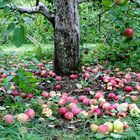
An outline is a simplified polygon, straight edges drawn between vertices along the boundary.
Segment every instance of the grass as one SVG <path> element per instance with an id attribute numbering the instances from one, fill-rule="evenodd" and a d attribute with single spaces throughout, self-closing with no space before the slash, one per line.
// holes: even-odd
<path id="1" fill-rule="evenodd" d="M 0 130 L 0 140 L 94 140 L 92 139 L 99 140 L 103 140 L 101 139 L 108 140 L 139 140 L 140 138 L 140 131 L 138 122 L 140 121 L 139 119 L 135 120 L 136 119 L 127 118 L 127 121 L 132 125 L 130 126 L 136 127 L 125 132 L 120 134 L 116 134 L 112 132 L 110 135 L 104 135 L 97 133 L 96 134 L 89 132 L 89 131 L 83 124 L 83 127 L 78 129 L 72 130 L 72 128 L 65 130 L 67 129 L 59 129 L 52 126 L 51 125 L 49 126 L 47 121 L 42 123 L 36 122 L 34 120 L 29 123 L 25 124 L 27 125 L 22 125 L 17 123 L 13 125 L 5 126 L 0 125 L 1 129 Z"/>
<path id="2" fill-rule="evenodd" d="M 6 125 L 1 123 L 0 126 L 0 140 L 94 140 L 92 139 L 99 140 L 103 140 L 101 139 L 108 140 L 139 140 L 140 138 L 140 126 L 139 121 L 140 123 L 140 118 L 134 119 L 136 118 L 127 117 L 126 120 L 128 124 L 133 128 L 128 130 L 121 134 L 122 135 L 118 134 L 111 133 L 111 135 L 102 135 L 98 133 L 97 134 L 91 133 L 84 123 L 78 129 L 71 126 L 67 126 L 67 129 L 51 125 L 52 124 L 61 123 L 60 120 L 51 120 L 51 121 L 47 119 L 43 122 L 38 121 L 38 119 L 35 119 L 25 125 L 22 125 L 18 123 L 16 123 L 13 125 L 6 126 Z M 36 48 L 32 45 L 23 45 L 22 47 L 18 48 L 14 46 L 10 45 L 5 45 L 7 46 L 0 46 L 0 49 L 2 49 L 4 53 L 10 54 L 13 53 L 19 57 L 23 58 L 24 59 L 26 57 L 30 58 L 32 54 L 36 54 L 35 55 L 34 57 L 38 57 L 40 59 L 44 56 L 48 56 L 46 59 L 52 60 L 52 45 L 48 45 L 46 46 L 44 45 L 40 47 L 42 48 Z M 84 55 L 84 60 L 89 60 L 89 62 L 87 63 L 89 63 L 93 62 L 91 60 L 95 57 L 91 51 L 91 50 L 95 50 L 100 45 L 86 44 L 82 48 L 87 48 L 88 46 L 89 51 L 88 55 Z M 101 118 L 97 121 L 104 123 L 109 118 Z M 90 121 L 94 121 L 94 117 L 93 119 Z M 140 104 L 139 102 L 138 105 Z"/>
<path id="3" fill-rule="evenodd" d="M 6 45 L 0 46 L 0 49 L 2 49 L 4 53 L 11 54 L 9 53 L 14 53 L 16 55 L 22 55 L 27 52 L 32 52 L 36 47 L 37 49 L 37 47 L 31 44 L 25 44 L 18 48 L 16 46 L 9 44 L 11 45 Z M 45 49 L 47 49 L 45 48 L 50 49 L 54 47 L 50 44 L 46 45 L 42 45 L 41 48 Z"/>

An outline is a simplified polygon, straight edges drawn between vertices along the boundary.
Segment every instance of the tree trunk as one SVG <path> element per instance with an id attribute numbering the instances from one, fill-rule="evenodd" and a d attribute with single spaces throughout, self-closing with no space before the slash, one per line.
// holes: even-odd
<path id="1" fill-rule="evenodd" d="M 72 73 L 77 70 L 77 69 L 79 62 L 80 57 L 79 53 L 80 35 L 79 22 L 78 7 L 77 0 L 55 0 L 56 7 L 55 24 L 55 40 L 54 38 L 55 43 L 54 62 L 54 66 L 55 72 L 59 75 L 66 75 Z"/>

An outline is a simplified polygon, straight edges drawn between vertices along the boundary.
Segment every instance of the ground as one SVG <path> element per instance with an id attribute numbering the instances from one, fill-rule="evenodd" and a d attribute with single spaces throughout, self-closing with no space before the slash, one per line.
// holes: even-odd
<path id="1" fill-rule="evenodd" d="M 30 56 L 34 48 L 27 45 L 22 48 L 17 48 L 13 47 L 14 51 L 13 53 L 5 47 L 0 60 L 0 109 L 1 113 L 0 116 L 0 133 L 1 137 L 0 140 L 39 140 L 45 140 L 49 139 L 58 140 L 74 140 L 101 139 L 111 140 L 114 139 L 127 139 L 133 140 L 140 138 L 139 100 L 140 88 L 140 73 L 132 71 L 130 67 L 122 72 L 119 68 L 108 66 L 107 61 L 101 64 L 97 62 L 91 63 L 87 65 L 80 66 L 78 72 L 66 77 L 66 76 L 57 77 L 57 75 L 53 72 L 51 59 L 46 61 L 36 59 L 35 55 Z M 90 127 L 91 124 L 95 124 L 99 126 L 106 122 L 110 122 L 113 124 L 116 119 L 123 123 L 123 128 L 122 132 L 115 132 L 115 125 L 112 131 L 110 133 L 107 129 L 105 132 L 98 130 L 95 133 Z M 18 115 L 25 112 L 29 108 L 35 110 L 35 116 L 25 123 L 23 123 L 18 119 Z M 81 110 L 69 119 L 60 113 L 59 108 L 66 107 L 69 112 L 76 112 L 71 110 L 75 106 Z M 14 122 L 12 124 L 8 124 L 4 116 L 7 114 L 12 114 Z M 114 97 L 108 95 L 114 92 Z M 84 102 L 80 99 L 84 95 Z M 94 110 L 98 107 L 98 111 Z M 45 97 L 43 94 L 45 91 Z M 80 112 L 84 111 L 84 113 Z"/>

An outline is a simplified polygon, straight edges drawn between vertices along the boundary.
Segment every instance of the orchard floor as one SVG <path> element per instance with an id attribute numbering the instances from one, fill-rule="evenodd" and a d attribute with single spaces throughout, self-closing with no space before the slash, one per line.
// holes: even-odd
<path id="1" fill-rule="evenodd" d="M 71 77 L 57 77 L 52 71 L 52 62 L 45 61 L 41 61 L 29 55 L 24 56 L 25 51 L 32 51 L 32 48 L 27 45 L 22 48 L 16 49 L 13 46 L 14 54 L 6 46 L 0 57 L 0 140 L 89 140 L 97 139 L 112 140 L 116 139 L 121 140 L 140 140 L 140 119 L 139 114 L 140 102 L 139 98 L 140 90 L 140 73 L 133 71 L 129 68 L 122 72 L 119 68 L 112 67 L 108 67 L 106 63 L 100 64 L 96 63 L 86 66 L 81 66 L 78 73 L 74 73 Z M 90 127 L 91 123 L 100 126 L 107 122 L 111 122 L 112 126 L 117 119 L 123 124 L 122 132 L 115 132 L 116 128 L 114 127 L 111 131 L 102 129 L 95 132 L 91 131 Z M 29 108 L 34 110 L 36 114 L 34 117 L 25 123 L 21 123 L 17 118 L 20 113 L 24 113 Z M 66 107 L 69 112 L 76 113 L 71 109 L 75 106 L 81 110 L 70 120 L 66 120 L 69 118 L 63 117 L 66 115 L 60 115 L 60 111 L 58 111 L 62 106 Z M 4 117 L 7 114 L 12 114 L 14 122 L 13 124 L 6 124 Z M 127 92 L 126 86 L 132 87 L 132 91 Z M 46 97 L 41 96 L 44 90 L 48 93 Z M 114 93 L 115 97 L 109 97 L 109 93 Z M 84 100 L 79 99 L 84 95 Z M 98 111 L 94 110 L 98 107 Z"/>

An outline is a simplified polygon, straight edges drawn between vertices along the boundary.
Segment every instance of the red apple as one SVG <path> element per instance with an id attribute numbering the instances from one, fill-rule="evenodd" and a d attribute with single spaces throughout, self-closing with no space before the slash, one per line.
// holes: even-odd
<path id="1" fill-rule="evenodd" d="M 90 74 L 86 72 L 85 74 L 84 72 L 84 78 L 86 79 L 90 79 Z"/>
<path id="2" fill-rule="evenodd" d="M 98 99 L 104 96 L 102 91 L 97 91 L 95 95 L 95 98 Z"/>
<path id="3" fill-rule="evenodd" d="M 58 109 L 59 114 L 62 115 L 63 115 L 68 111 L 66 107 L 62 107 Z"/>
<path id="4" fill-rule="evenodd" d="M 87 93 L 90 93 L 91 89 L 90 87 L 86 87 L 88 88 L 84 88 L 83 91 L 83 92 Z"/>
<path id="5" fill-rule="evenodd" d="M 96 105 L 98 103 L 97 100 L 98 99 L 91 99 L 89 102 L 90 105 Z"/>
<path id="6" fill-rule="evenodd" d="M 70 102 L 77 104 L 79 103 L 77 99 L 75 99 Z"/>
<path id="7" fill-rule="evenodd" d="M 116 98 L 113 100 L 118 101 L 120 100 L 120 96 L 118 95 L 114 97 Z"/>
<path id="8" fill-rule="evenodd" d="M 86 96 L 82 95 L 78 97 L 79 101 L 82 102 L 84 102 L 82 101 L 88 97 Z"/>
<path id="9" fill-rule="evenodd" d="M 126 74 L 124 77 L 128 80 L 129 79 L 131 79 L 131 75 L 130 74 Z"/>
<path id="10" fill-rule="evenodd" d="M 30 119 L 35 117 L 35 111 L 33 109 L 30 109 L 26 110 L 25 114 L 28 115 Z"/>
<path id="11" fill-rule="evenodd" d="M 35 73 L 36 75 L 40 75 L 41 73 L 40 69 L 39 71 L 38 69 Z"/>
<path id="12" fill-rule="evenodd" d="M 91 110 L 91 114 L 93 117 L 96 112 L 98 117 L 99 117 L 103 114 L 102 113 L 101 109 L 97 108 L 95 108 Z"/>
<path id="13" fill-rule="evenodd" d="M 108 134 L 109 132 L 109 126 L 104 124 L 103 125 L 99 125 L 98 128 L 98 132 L 104 134 Z"/>
<path id="14" fill-rule="evenodd" d="M 125 118 L 127 116 L 126 112 L 118 112 L 117 115 L 118 118 Z"/>
<path id="15" fill-rule="evenodd" d="M 113 130 L 113 123 L 109 122 L 107 122 L 103 123 L 109 127 L 109 131 L 112 132 Z"/>
<path id="16" fill-rule="evenodd" d="M 62 81 L 62 77 L 61 76 L 57 76 L 56 79 L 58 81 Z"/>
<path id="17" fill-rule="evenodd" d="M 40 75 L 42 77 L 46 77 L 47 75 L 47 71 L 45 70 L 43 70 Z"/>
<path id="18" fill-rule="evenodd" d="M 106 102 L 102 102 L 100 105 L 102 109 L 106 109 L 107 107 L 111 106 L 110 103 Z"/>
<path id="19" fill-rule="evenodd" d="M 124 90 L 126 91 L 124 92 L 132 92 L 133 88 L 130 86 L 126 86 Z"/>
<path id="20" fill-rule="evenodd" d="M 77 78 L 78 77 L 74 74 L 72 74 L 68 77 L 72 80 L 73 80 Z"/>
<path id="21" fill-rule="evenodd" d="M 134 32 L 132 28 L 126 28 L 124 31 L 124 36 L 128 38 L 132 38 L 134 34 Z"/>
<path id="22" fill-rule="evenodd" d="M 27 97 L 30 99 L 32 99 L 34 97 L 32 93 L 28 93 Z"/>
<path id="23" fill-rule="evenodd" d="M 72 112 L 67 112 L 64 114 L 64 118 L 67 120 L 72 120 L 74 116 Z"/>
<path id="24" fill-rule="evenodd" d="M 67 101 L 72 102 L 75 98 L 70 96 L 68 98 L 67 96 Z"/>
<path id="25" fill-rule="evenodd" d="M 49 97 L 49 93 L 45 91 L 43 91 L 41 95 L 43 96 L 41 97 L 48 98 Z"/>
<path id="26" fill-rule="evenodd" d="M 6 78 L 8 75 L 4 73 L 1 75 L 1 78 Z"/>
<path id="27" fill-rule="evenodd" d="M 49 76 L 54 77 L 56 74 L 52 71 L 50 71 L 49 74 Z"/>
<path id="28" fill-rule="evenodd" d="M 70 110 L 75 107 L 77 107 L 77 104 L 73 103 L 70 103 L 68 106 L 68 107 Z"/>
<path id="29" fill-rule="evenodd" d="M 58 103 L 59 106 L 64 106 L 66 103 L 66 99 L 62 98 L 61 97 Z"/>
<path id="30" fill-rule="evenodd" d="M 21 94 L 16 90 L 15 90 L 11 92 L 11 95 L 14 96 L 19 96 Z"/>
<path id="31" fill-rule="evenodd" d="M 55 87 L 56 90 L 61 90 L 62 88 L 63 87 L 59 84 L 58 83 Z"/>
<path id="32" fill-rule="evenodd" d="M 12 124 L 16 121 L 14 121 L 14 116 L 10 114 L 8 114 L 3 117 L 3 121 L 8 124 Z"/>
<path id="33" fill-rule="evenodd" d="M 86 98 L 83 100 L 83 104 L 87 106 L 89 105 L 90 99 Z"/>
<path id="34" fill-rule="evenodd" d="M 76 116 L 77 115 L 81 112 L 81 109 L 77 107 L 73 107 L 71 110 L 72 113 L 74 113 L 72 114 Z"/>
<path id="35" fill-rule="evenodd" d="M 63 94 L 62 92 L 61 98 L 67 99 L 68 95 L 68 93 L 64 92 Z"/>
<path id="36" fill-rule="evenodd" d="M 103 78 L 103 82 L 108 83 L 110 79 L 110 77 L 104 76 Z"/>
<path id="37" fill-rule="evenodd" d="M 108 96 L 109 99 L 115 99 L 116 95 L 115 93 L 109 93 Z"/>

